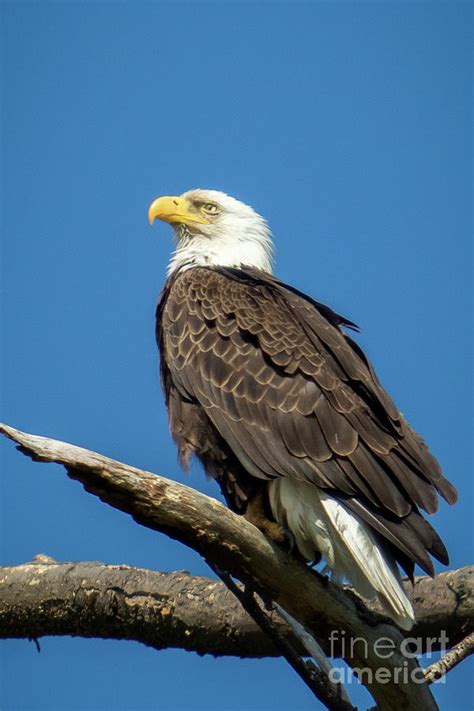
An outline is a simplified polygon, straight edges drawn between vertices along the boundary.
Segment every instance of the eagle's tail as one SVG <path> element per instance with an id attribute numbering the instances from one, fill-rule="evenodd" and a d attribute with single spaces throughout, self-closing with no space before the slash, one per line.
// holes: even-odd
<path id="1" fill-rule="evenodd" d="M 410 630 L 414 622 L 413 608 L 405 593 L 394 557 L 384 548 L 375 532 L 341 503 L 313 484 L 280 477 L 269 483 L 269 497 L 272 511 L 277 521 L 291 531 L 300 552 L 307 560 L 315 560 L 320 552 L 335 578 L 342 582 L 346 580 L 363 596 L 369 599 L 377 596 L 385 612 L 403 629 Z"/>

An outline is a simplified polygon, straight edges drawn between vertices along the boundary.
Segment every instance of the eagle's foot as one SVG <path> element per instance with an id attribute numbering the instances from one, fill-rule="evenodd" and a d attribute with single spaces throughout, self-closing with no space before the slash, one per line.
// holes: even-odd
<path id="1" fill-rule="evenodd" d="M 266 536 L 276 543 L 280 545 L 290 554 L 294 551 L 295 541 L 293 534 L 289 530 L 278 523 L 270 519 L 267 513 L 263 492 L 259 491 L 249 502 L 244 517 L 263 532 Z"/>

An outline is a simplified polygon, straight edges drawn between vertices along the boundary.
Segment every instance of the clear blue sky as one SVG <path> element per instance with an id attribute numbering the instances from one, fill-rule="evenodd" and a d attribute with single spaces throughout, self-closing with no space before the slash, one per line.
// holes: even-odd
<path id="1" fill-rule="evenodd" d="M 203 186 L 223 190 L 251 204 L 271 222 L 277 246 L 277 274 L 361 324 L 361 342 L 403 413 L 428 442 L 462 495 L 455 510 L 442 503 L 435 522 L 450 550 L 453 568 L 471 562 L 472 540 L 471 222 L 469 184 L 471 167 L 470 49 L 473 41 L 470 3 L 450 2 L 259 2 L 2 2 L 3 88 L 3 419 L 16 427 L 70 441 L 166 475 L 216 496 L 217 490 L 196 467 L 187 479 L 178 469 L 159 386 L 154 338 L 154 307 L 172 244 L 168 226 L 149 229 L 146 207 L 154 197 Z M 159 653 L 131 642 L 46 638 L 38 655 L 34 644 L 21 640 L 1 642 L 1 711 L 198 710 L 290 711 L 314 708 L 313 699 L 281 661 L 214 660 L 176 651 Z M 180 545 L 146 529 L 87 494 L 58 467 L 33 464 L 2 441 L 3 563 L 22 563 L 42 551 L 59 560 L 91 560 L 208 574 L 204 561 Z M 435 692 L 445 710 L 470 709 L 468 667 L 464 664 Z"/>

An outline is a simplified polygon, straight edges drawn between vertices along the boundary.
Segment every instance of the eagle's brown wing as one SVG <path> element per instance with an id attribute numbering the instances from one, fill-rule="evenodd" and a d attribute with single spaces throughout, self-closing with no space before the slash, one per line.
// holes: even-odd
<path id="1" fill-rule="evenodd" d="M 427 551 L 443 562 L 448 561 L 446 550 L 434 530 L 419 514 L 418 507 L 432 514 L 437 508 L 437 492 L 451 503 L 457 498 L 454 488 L 443 476 L 439 466 L 420 437 L 410 429 L 376 377 L 362 350 L 340 328 L 352 323 L 265 273 L 253 270 L 191 268 L 169 283 L 159 309 L 159 336 L 173 395 L 199 404 L 246 471 L 255 478 L 291 477 L 311 482 L 331 493 L 367 522 L 398 550 L 398 559 L 411 574 L 414 561 L 431 574 L 434 570 Z"/>

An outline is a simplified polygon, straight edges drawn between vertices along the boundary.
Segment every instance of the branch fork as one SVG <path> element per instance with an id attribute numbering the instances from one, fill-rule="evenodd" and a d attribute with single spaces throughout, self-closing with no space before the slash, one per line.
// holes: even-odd
<path id="1" fill-rule="evenodd" d="M 19 449 L 36 461 L 55 462 L 64 465 L 70 477 L 80 482 L 87 491 L 97 496 L 104 502 L 129 514 L 140 524 L 176 539 L 200 553 L 214 569 L 224 570 L 266 599 L 272 600 L 307 630 L 327 653 L 342 657 L 352 667 L 364 668 L 371 672 L 367 685 L 379 708 L 385 711 L 416 711 L 437 709 L 429 687 L 433 672 L 428 673 L 424 684 L 414 681 L 419 670 L 416 660 L 403 655 L 404 636 L 398 629 L 355 597 L 287 555 L 244 518 L 236 515 L 216 501 L 186 486 L 67 443 L 30 434 L 2 425 L 0 431 L 19 445 Z M 383 665 L 388 671 L 388 677 L 379 682 L 376 672 L 381 665 L 376 646 L 381 638 L 390 640 L 393 652 L 389 659 L 383 658 Z M 363 651 L 356 645 L 348 649 L 340 644 L 333 644 L 331 651 L 328 641 L 334 631 L 344 631 L 346 638 L 361 638 L 367 642 Z M 396 683 L 395 669 L 407 666 L 407 683 Z M 472 583 L 472 572 L 464 570 L 463 581 Z M 51 569 L 51 563 L 43 561 L 40 565 L 46 570 Z M 343 709 L 332 701 L 328 708 Z M 161 606 L 161 616 L 165 615 L 167 604 Z M 458 607 L 461 613 L 466 604 L 462 600 Z M 339 703 L 346 703 L 339 694 Z M 268 646 L 275 648 L 275 641 Z"/>

